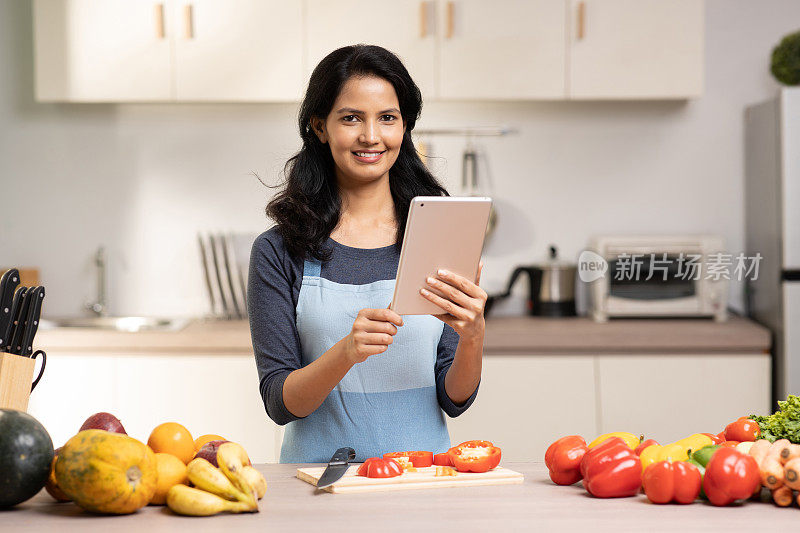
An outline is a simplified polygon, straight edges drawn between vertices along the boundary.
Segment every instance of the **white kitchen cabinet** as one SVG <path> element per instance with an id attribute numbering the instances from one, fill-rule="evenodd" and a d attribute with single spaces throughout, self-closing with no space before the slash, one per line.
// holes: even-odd
<path id="1" fill-rule="evenodd" d="M 147 101 L 295 101 L 301 98 L 304 84 L 303 61 L 302 0 L 166 0 L 161 2 L 135 0 L 34 0 L 34 21 L 36 77 L 36 96 L 38 101 L 109 102 Z"/>
<path id="2" fill-rule="evenodd" d="M 171 98 L 171 42 L 166 27 L 170 22 L 168 10 L 164 3 L 140 0 L 35 0 L 33 4 L 35 51 L 35 88 L 37 101 L 101 102 L 106 101 L 162 101 Z"/>
<path id="3" fill-rule="evenodd" d="M 565 95 L 566 43 L 566 0 L 533 0 L 522 2 L 515 0 L 459 0 L 439 2 L 439 66 L 439 97 L 443 99 L 563 99 Z"/>
<path id="4" fill-rule="evenodd" d="M 302 97 L 304 80 L 302 29 L 302 2 L 298 0 L 182 0 L 174 2 L 176 27 L 173 32 L 175 47 L 175 96 L 178 101 L 296 101 Z"/>
<path id="5" fill-rule="evenodd" d="M 47 428 L 56 446 L 60 446 L 77 432 L 83 421 L 91 414 L 102 411 L 111 412 L 120 418 L 129 435 L 146 442 L 152 429 L 160 423 L 171 421 L 182 423 L 195 437 L 210 433 L 220 434 L 245 446 L 253 462 L 277 462 L 282 434 L 265 412 L 258 388 L 258 379 L 253 356 L 242 354 L 198 354 L 102 353 L 85 355 L 48 353 L 48 361 L 44 376 L 31 397 L 28 411 Z"/>
<path id="6" fill-rule="evenodd" d="M 568 97 L 572 99 L 624 99 L 683 98 L 700 96 L 703 90 L 704 20 L 704 0 L 570 0 Z"/>
<path id="7" fill-rule="evenodd" d="M 597 357 L 597 380 L 599 392 L 600 432 L 627 431 L 655 439 L 662 443 L 671 442 L 693 433 L 704 432 L 718 433 L 729 423 L 744 415 L 756 414 L 763 415 L 771 413 L 770 405 L 771 361 L 769 354 L 669 354 L 665 355 L 610 355 Z"/>
<path id="8" fill-rule="evenodd" d="M 458 417 L 447 420 L 452 443 L 457 444 L 463 441 L 477 439 L 490 440 L 502 448 L 504 461 L 542 461 L 547 447 L 558 436 L 577 434 L 589 437 L 596 432 L 594 365 L 592 356 L 565 355 L 543 356 L 513 355 L 490 355 L 483 358 L 482 380 L 476 400 L 468 410 Z"/>
<path id="9" fill-rule="evenodd" d="M 305 30 L 307 51 L 306 80 L 320 60 L 337 48 L 358 43 L 379 45 L 397 54 L 401 59 L 425 97 L 434 96 L 436 72 L 436 36 L 435 2 L 428 0 L 355 0 L 306 0 Z"/>

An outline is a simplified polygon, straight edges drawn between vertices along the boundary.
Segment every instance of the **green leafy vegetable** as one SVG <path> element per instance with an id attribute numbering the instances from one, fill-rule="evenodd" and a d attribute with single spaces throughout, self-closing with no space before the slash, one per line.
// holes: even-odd
<path id="1" fill-rule="evenodd" d="M 772 442 L 782 438 L 786 438 L 793 443 L 800 444 L 800 396 L 789 395 L 785 401 L 778 401 L 779 410 L 773 414 L 768 416 L 759 416 L 751 415 L 749 418 L 757 422 L 761 431 L 760 437 L 768 440 Z"/>
<path id="2" fill-rule="evenodd" d="M 772 50 L 771 67 L 771 71 L 774 77 L 783 84 L 790 85 L 796 85 L 800 84 L 800 31 L 785 36 L 778 45 Z"/>

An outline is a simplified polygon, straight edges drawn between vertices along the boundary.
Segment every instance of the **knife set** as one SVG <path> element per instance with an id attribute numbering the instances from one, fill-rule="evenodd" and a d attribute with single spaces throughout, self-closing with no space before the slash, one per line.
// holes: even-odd
<path id="1" fill-rule="evenodd" d="M 46 363 L 46 353 L 41 350 L 33 351 L 33 341 L 38 328 L 45 291 L 43 286 L 25 287 L 20 285 L 20 275 L 18 269 L 12 268 L 4 273 L 0 279 L 0 407 L 26 411 L 30 394 L 41 379 Z M 35 366 L 35 358 L 42 355 L 42 364 L 38 375 L 31 385 Z"/>
<path id="2" fill-rule="evenodd" d="M 257 235 L 245 233 L 210 233 L 206 234 L 200 233 L 198 239 L 202 268 L 212 316 L 221 319 L 243 319 L 247 317 L 246 290 L 250 251 Z"/>

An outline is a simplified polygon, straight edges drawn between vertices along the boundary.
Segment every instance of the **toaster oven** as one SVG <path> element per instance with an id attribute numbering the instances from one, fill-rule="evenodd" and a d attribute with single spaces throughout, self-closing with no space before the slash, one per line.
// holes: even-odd
<path id="1" fill-rule="evenodd" d="M 595 275 L 590 283 L 590 311 L 594 320 L 602 322 L 612 317 L 711 317 L 718 321 L 726 321 L 729 278 L 720 274 L 714 263 L 724 255 L 724 242 L 721 237 L 704 235 L 698 236 L 597 236 L 590 241 L 589 250 L 595 253 L 594 260 L 604 262 L 602 275 Z"/>

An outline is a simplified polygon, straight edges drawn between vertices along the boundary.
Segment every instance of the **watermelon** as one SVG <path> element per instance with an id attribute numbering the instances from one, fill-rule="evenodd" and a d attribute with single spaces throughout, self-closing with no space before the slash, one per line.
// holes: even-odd
<path id="1" fill-rule="evenodd" d="M 13 506 L 31 498 L 43 488 L 49 475 L 54 455 L 53 443 L 47 431 L 35 418 L 24 412 L 8 409 L 0 409 L 0 508 Z"/>

